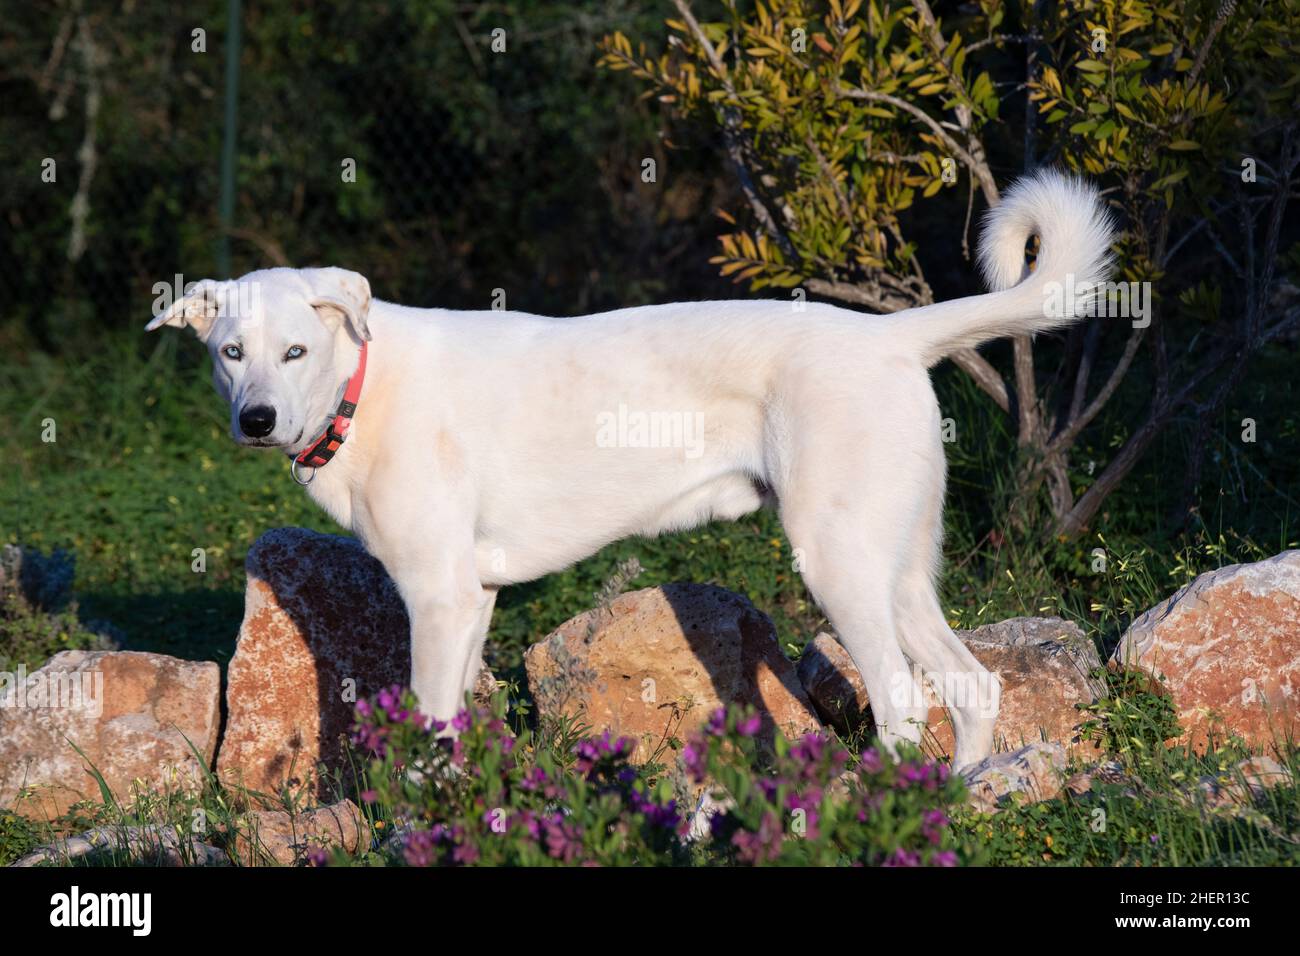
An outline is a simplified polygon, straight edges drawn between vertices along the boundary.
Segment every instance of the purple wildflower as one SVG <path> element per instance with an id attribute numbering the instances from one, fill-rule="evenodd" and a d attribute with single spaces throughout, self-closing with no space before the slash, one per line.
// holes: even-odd
<path id="1" fill-rule="evenodd" d="M 403 856 L 407 864 L 414 867 L 426 867 L 432 865 L 435 859 L 436 845 L 438 841 L 437 836 L 430 830 L 418 830 L 409 834 L 406 839 L 403 850 Z"/>
<path id="2" fill-rule="evenodd" d="M 921 862 L 918 854 L 903 848 L 898 848 L 884 861 L 883 866 L 890 867 L 915 867 L 920 866 Z"/>
<path id="3" fill-rule="evenodd" d="M 388 720 L 395 723 L 405 722 L 409 716 L 409 712 L 401 703 L 402 692 L 400 686 L 394 685 L 380 691 L 376 698 L 376 702 Z"/>
<path id="4" fill-rule="evenodd" d="M 783 836 L 779 822 L 775 814 L 769 810 L 763 815 L 757 832 L 741 830 L 733 834 L 731 842 L 737 849 L 737 858 L 742 862 L 753 865 L 774 861 L 779 858 Z"/>
<path id="5" fill-rule="evenodd" d="M 705 762 L 705 746 L 702 741 L 697 738 L 689 742 L 684 748 L 681 755 L 682 762 L 692 781 L 698 783 L 703 781 L 706 775 Z"/>
<path id="6" fill-rule="evenodd" d="M 681 821 L 677 811 L 677 805 L 675 800 L 670 800 L 665 804 L 660 804 L 634 789 L 631 794 L 631 802 L 634 810 L 643 814 L 651 825 L 667 829 L 677 829 Z"/>
<path id="7" fill-rule="evenodd" d="M 526 791 L 532 792 L 537 790 L 544 786 L 549 780 L 547 773 L 543 768 L 535 766 L 524 774 L 519 783 L 520 788 Z"/>
<path id="8" fill-rule="evenodd" d="M 557 813 L 546 823 L 546 845 L 549 856 L 570 864 L 582 853 L 582 830 L 576 823 L 565 822 L 561 814 Z"/>
<path id="9" fill-rule="evenodd" d="M 944 829 L 948 823 L 948 817 L 943 811 L 936 809 L 928 809 L 922 813 L 922 820 L 921 833 L 934 845 L 938 845 L 943 841 Z"/>
<path id="10" fill-rule="evenodd" d="M 523 810 L 511 817 L 510 823 L 511 827 L 521 827 L 528 832 L 529 836 L 535 840 L 540 839 L 542 831 L 542 825 L 532 810 Z"/>
<path id="11" fill-rule="evenodd" d="M 473 865 L 480 857 L 480 853 L 477 847 L 472 844 L 462 844 L 455 847 L 452 854 L 453 862 L 463 865 Z"/>

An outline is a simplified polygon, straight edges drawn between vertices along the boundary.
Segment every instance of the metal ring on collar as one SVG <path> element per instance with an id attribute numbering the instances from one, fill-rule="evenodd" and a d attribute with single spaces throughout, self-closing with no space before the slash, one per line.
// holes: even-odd
<path id="1" fill-rule="evenodd" d="M 305 486 L 311 483 L 315 476 L 316 469 L 312 466 L 310 476 L 305 480 L 300 477 L 298 473 L 300 462 L 296 457 L 292 462 L 291 469 L 291 475 L 298 484 Z"/>

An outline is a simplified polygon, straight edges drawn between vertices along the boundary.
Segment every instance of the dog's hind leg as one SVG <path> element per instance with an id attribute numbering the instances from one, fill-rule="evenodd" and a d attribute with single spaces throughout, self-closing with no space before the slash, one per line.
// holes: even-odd
<path id="1" fill-rule="evenodd" d="M 956 744 L 952 765 L 959 771 L 979 762 L 993 751 L 994 727 L 1000 703 L 1001 684 L 998 677 L 984 668 L 948 625 L 928 574 L 908 570 L 900 583 L 896 601 L 901 645 L 908 656 L 920 666 L 929 685 L 943 700 L 952 719 Z"/>
<path id="2" fill-rule="evenodd" d="M 920 742 L 927 709 L 899 639 L 895 595 L 920 509 L 924 485 L 916 473 L 916 389 L 892 383 L 877 389 L 870 408 L 864 407 L 861 396 L 828 395 L 824 382 L 808 408 L 787 413 L 809 427 L 786 431 L 775 444 L 773 477 L 782 519 L 807 587 L 830 620 L 863 679 L 881 740 L 892 749 L 898 741 Z"/>
<path id="3" fill-rule="evenodd" d="M 942 523 L 945 466 L 940 435 L 936 430 L 928 444 L 927 486 L 921 501 L 922 510 L 896 591 L 895 603 L 900 643 L 905 653 L 922 668 L 926 681 L 944 701 L 953 722 L 956 747 L 953 763 L 960 770 L 980 761 L 992 752 L 995 722 L 1000 704 L 1001 685 L 997 676 L 985 669 L 949 626 L 936 594 L 935 581 L 941 559 Z"/>
<path id="4" fill-rule="evenodd" d="M 809 516 L 798 507 L 783 506 L 781 515 L 803 573 L 804 582 L 828 618 L 863 678 L 880 738 L 890 747 L 900 739 L 919 744 L 927 711 L 900 642 L 892 593 L 898 572 L 894 562 L 894 547 L 900 542 L 891 527 L 863 521 L 861 514 Z"/>

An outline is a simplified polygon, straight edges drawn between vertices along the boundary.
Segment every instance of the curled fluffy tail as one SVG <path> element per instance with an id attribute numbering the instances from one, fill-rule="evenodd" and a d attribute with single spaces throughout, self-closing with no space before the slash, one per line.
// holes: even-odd
<path id="1" fill-rule="evenodd" d="M 1090 299 L 1063 294 L 1067 290 L 1085 290 L 1107 280 L 1111 267 L 1109 250 L 1115 227 L 1095 188 L 1082 179 L 1046 169 L 1016 182 L 986 217 L 978 251 L 979 266 L 992 292 L 894 314 L 906 335 L 915 337 L 926 365 L 932 366 L 959 349 L 975 347 L 991 339 L 1045 331 L 1065 325 L 1086 314 Z M 1025 246 L 1030 235 L 1037 235 L 1040 241 L 1035 268 L 1030 272 L 1025 263 Z"/>

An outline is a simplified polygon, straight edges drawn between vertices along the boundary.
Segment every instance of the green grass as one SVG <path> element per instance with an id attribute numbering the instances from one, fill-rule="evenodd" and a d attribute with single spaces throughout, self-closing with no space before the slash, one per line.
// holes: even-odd
<path id="1" fill-rule="evenodd" d="M 1185 789 L 1205 774 L 1224 781 L 1232 780 L 1231 763 L 1216 754 L 1204 759 L 1177 755 L 1167 760 L 1167 776 L 1158 780 L 1145 779 L 1137 797 L 1124 793 L 1124 786 L 1101 785 L 1085 796 L 1047 801 L 1007 810 L 993 816 L 968 816 L 960 820 L 961 830 L 983 850 L 988 864 L 1011 866 L 1294 866 L 1300 863 L 1300 793 L 1293 784 L 1267 792 L 1255 807 L 1213 811 L 1203 810 L 1187 799 Z M 1299 768 L 1293 756 L 1290 766 L 1293 776 Z"/>
<path id="2" fill-rule="evenodd" d="M 1168 698 L 1152 692 L 1148 682 L 1126 675 L 1109 675 L 1110 695 L 1091 707 L 1094 717 L 1085 725 L 1120 770 L 1120 781 L 1094 782 L 1089 792 L 1011 808 L 992 816 L 969 814 L 959 820 L 963 834 L 986 854 L 988 862 L 1000 865 L 1146 866 L 1263 866 L 1300 864 L 1300 752 L 1291 741 L 1277 740 L 1270 749 L 1290 773 L 1289 783 L 1265 791 L 1253 803 L 1215 805 L 1198 799 L 1200 783 L 1208 778 L 1225 787 L 1235 785 L 1245 791 L 1247 783 L 1235 766 L 1250 753 L 1237 739 L 1218 742 L 1199 755 L 1188 747 L 1164 744 L 1180 732 Z"/>

